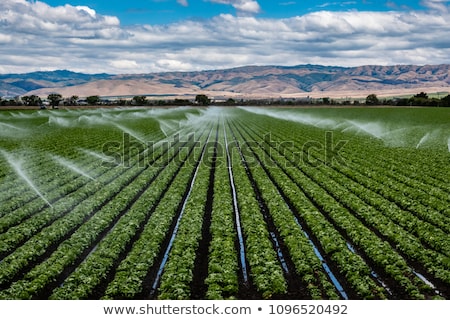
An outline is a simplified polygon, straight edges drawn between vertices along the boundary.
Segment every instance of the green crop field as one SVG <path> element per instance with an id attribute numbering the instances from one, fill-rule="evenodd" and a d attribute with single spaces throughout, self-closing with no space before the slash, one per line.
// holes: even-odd
<path id="1" fill-rule="evenodd" d="M 9 111 L 0 111 L 0 299 L 446 299 L 450 298 L 450 110 L 434 108 L 336 108 L 332 109 L 205 108 L 134 108 Z"/>

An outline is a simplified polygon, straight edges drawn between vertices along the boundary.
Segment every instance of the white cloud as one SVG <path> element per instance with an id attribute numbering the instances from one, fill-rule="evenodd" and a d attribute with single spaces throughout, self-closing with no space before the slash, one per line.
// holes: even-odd
<path id="1" fill-rule="evenodd" d="M 2 29 L 5 30 L 19 31 L 25 34 L 44 34 L 58 30 L 62 34 L 66 35 L 69 31 L 73 36 L 80 35 L 78 36 L 90 35 L 89 30 L 94 30 L 116 28 L 120 28 L 120 22 L 117 17 L 98 15 L 94 10 L 84 6 L 73 6 L 69 5 L 53 7 L 43 2 L 38 1 L 32 2 L 21 0 L 2 0 L 0 7 Z"/>
<path id="2" fill-rule="evenodd" d="M 0 55 L 2 59 L 1 72 L 25 72 L 37 70 L 69 69 L 82 72 L 137 73 L 160 71 L 193 70 L 225 68 L 253 64 L 293 65 L 306 63 L 351 66 L 369 64 L 430 64 L 447 63 L 450 55 L 450 42 L 447 37 L 450 32 L 450 14 L 444 10 L 435 11 L 441 6 L 428 5 L 429 11 L 403 11 L 375 12 L 344 11 L 340 12 L 320 11 L 284 19 L 265 19 L 252 15 L 237 15 L 223 14 L 208 20 L 192 20 L 163 25 L 122 26 L 116 17 L 106 16 L 88 7 L 61 6 L 53 7 L 39 1 L 31 2 L 20 0 L 0 0 Z M 208 0 L 224 3 L 256 13 L 256 7 L 252 8 L 254 1 Z M 446 1 L 427 1 L 442 5 Z M 246 3 L 251 5 L 239 7 Z"/>
<path id="3" fill-rule="evenodd" d="M 160 59 L 155 62 L 155 67 L 161 70 L 172 71 L 187 71 L 192 70 L 193 66 L 189 63 L 183 62 L 177 59 Z"/>
<path id="4" fill-rule="evenodd" d="M 6 44 L 11 42 L 12 40 L 12 39 L 11 35 L 4 34 L 0 33 L 0 44 Z"/>
<path id="5" fill-rule="evenodd" d="M 208 0 L 208 1 L 216 3 L 225 4 L 231 5 L 232 6 L 237 10 L 242 13 L 246 13 L 253 14 L 259 13 L 261 10 L 260 6 L 258 2 L 253 0 Z"/>
<path id="6" fill-rule="evenodd" d="M 109 62 L 109 64 L 113 67 L 117 69 L 127 69 L 136 70 L 139 66 L 136 61 L 132 60 L 114 60 Z"/>
<path id="7" fill-rule="evenodd" d="M 422 0 L 422 4 L 425 6 L 430 8 L 436 10 L 443 12 L 448 12 L 449 10 L 448 4 L 450 1 L 448 0 Z"/>

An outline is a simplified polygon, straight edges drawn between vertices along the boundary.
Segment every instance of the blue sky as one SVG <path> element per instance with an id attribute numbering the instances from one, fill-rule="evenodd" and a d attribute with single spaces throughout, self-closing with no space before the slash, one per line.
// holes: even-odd
<path id="1" fill-rule="evenodd" d="M 133 1 L 109 0 L 0 0 L 0 73 L 25 72 L 44 70 L 67 69 L 80 72 L 137 73 L 220 69 L 248 65 L 286 65 L 315 64 L 344 66 L 410 64 L 416 65 L 450 63 L 450 0 L 418 0 L 414 1 L 396 0 L 383 1 L 369 0 L 342 1 L 284 0 L 139 0 Z"/>

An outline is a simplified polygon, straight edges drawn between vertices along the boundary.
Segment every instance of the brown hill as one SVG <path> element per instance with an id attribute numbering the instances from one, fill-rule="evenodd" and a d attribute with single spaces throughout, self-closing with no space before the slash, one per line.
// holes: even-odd
<path id="1" fill-rule="evenodd" d="M 22 94 L 45 96 L 52 92 L 57 92 L 65 96 L 76 95 L 82 97 L 94 95 L 105 96 L 132 96 L 136 95 L 161 96 L 191 96 L 201 93 L 217 98 L 226 97 L 258 98 L 279 97 L 330 97 L 334 98 L 349 97 L 364 97 L 371 93 L 375 93 L 381 96 L 412 94 L 422 91 L 429 92 L 450 92 L 450 65 L 430 65 L 420 66 L 408 65 L 386 66 L 363 66 L 350 68 L 309 65 L 291 67 L 273 66 L 250 66 L 230 69 L 192 72 L 178 72 L 120 75 L 104 75 L 78 76 L 76 80 L 70 79 L 75 75 L 69 73 L 64 81 L 51 81 L 51 79 L 39 79 L 27 78 L 21 79 L 31 86 L 29 91 L 22 88 Z M 5 76 L 1 76 L 0 80 L 7 84 L 10 91 L 12 82 L 5 82 Z M 44 87 L 32 87 L 37 84 L 45 85 Z"/>

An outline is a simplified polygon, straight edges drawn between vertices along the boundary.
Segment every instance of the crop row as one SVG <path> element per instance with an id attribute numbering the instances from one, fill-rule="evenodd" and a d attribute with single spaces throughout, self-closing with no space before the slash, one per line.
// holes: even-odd
<path id="1" fill-rule="evenodd" d="M 179 214 L 195 172 L 196 168 L 191 166 L 193 160 L 198 162 L 197 155 L 191 151 L 186 165 L 182 166 L 174 181 L 169 185 L 166 193 L 152 213 L 150 219 L 143 229 L 139 238 L 134 243 L 131 249 L 125 258 L 120 263 L 116 269 L 114 277 L 107 287 L 105 293 L 104 299 L 129 299 L 141 296 L 149 296 L 151 291 L 151 282 L 157 272 L 150 272 L 156 269 L 158 258 L 161 254 L 163 246 L 171 235 L 171 227 Z M 204 144 L 206 139 L 204 138 L 202 142 Z"/>
<path id="2" fill-rule="evenodd" d="M 362 216 L 369 217 L 377 216 L 378 213 L 366 205 L 358 205 L 358 207 L 354 207 L 358 202 L 351 192 L 345 191 L 338 191 L 343 189 L 342 184 L 335 184 L 327 177 L 321 174 L 319 170 L 315 170 L 306 166 L 301 167 L 302 171 L 305 171 L 306 175 L 299 170 L 295 170 L 292 166 L 288 166 L 286 170 L 301 187 L 308 193 L 308 189 L 311 189 L 309 195 L 312 199 L 316 198 L 317 203 L 323 205 L 328 202 L 331 204 L 337 199 L 338 203 L 350 197 L 353 200 L 348 200 L 346 203 L 354 208 L 350 213 L 344 208 L 338 209 L 333 206 L 329 206 L 329 213 L 336 223 L 336 219 L 341 217 L 346 217 L 347 221 L 352 221 L 354 222 L 344 229 L 348 236 L 352 235 L 354 237 L 358 225 L 362 226 L 361 235 L 366 237 L 371 234 L 370 229 L 365 229 L 358 220 L 355 220 L 352 214 L 356 214 L 361 218 Z M 378 249 L 379 255 L 374 254 L 378 251 L 369 251 L 369 248 L 359 246 L 362 251 L 371 259 L 377 258 L 381 261 L 383 261 L 383 256 Z M 290 152 L 285 152 L 282 156 L 286 158 L 279 158 L 280 163 L 285 163 L 287 158 L 291 161 L 294 159 L 288 157 L 293 154 L 291 150 Z M 403 269 L 410 274 L 413 281 L 419 285 L 420 285 L 411 272 L 405 263 L 403 262 L 397 266 L 403 265 Z M 325 190 L 336 197 L 334 199 L 325 193 L 322 201 L 318 201 L 318 196 Z M 393 277 L 401 278 L 401 273 L 400 269 L 398 272 L 391 272 Z M 381 241 L 374 235 L 372 235 L 368 238 L 373 238 L 374 243 Z M 402 242 L 404 247 L 407 243 L 406 238 L 403 238 Z M 387 257 L 392 249 L 386 251 L 385 256 Z M 372 213 L 372 214 L 363 215 L 363 213 L 368 211 Z M 371 226 L 377 231 L 378 231 L 378 226 Z M 395 258 L 395 254 L 391 253 L 392 259 L 396 259 Z M 388 265 L 385 262 L 384 267 L 387 270 Z M 271 152 L 272 157 L 277 152 Z M 383 228 L 383 224 L 380 223 L 379 227 Z M 393 271 L 394 268 L 390 267 L 389 270 Z M 380 244 L 380 248 L 386 245 Z M 327 170 L 325 166 L 321 169 Z M 315 183 L 321 187 L 317 188 Z M 375 264 L 381 266 L 379 262 Z M 369 244 L 370 240 L 365 242 Z M 342 223 L 346 221 L 342 219 Z M 399 258 L 396 258 L 400 263 Z M 318 191 L 314 191 L 315 188 Z M 373 217 L 372 220 L 376 220 Z M 395 227 L 395 225 L 389 228 Z M 413 287 L 409 288 L 412 290 Z M 364 220 L 365 223 L 368 223 Z"/>
<path id="3" fill-rule="evenodd" d="M 165 257 L 167 257 L 167 263 L 160 266 L 161 277 L 157 295 L 159 299 L 190 299 L 192 294 L 191 289 L 193 280 L 195 263 L 202 235 L 202 229 L 207 209 L 208 191 L 210 180 L 211 169 L 214 165 L 211 160 L 205 156 L 206 150 L 206 144 L 191 183 L 189 191 L 184 202 L 170 241 L 165 253 Z"/>
<path id="4" fill-rule="evenodd" d="M 0 218 L 0 234 L 20 223 L 25 222 L 29 219 L 33 220 L 38 213 L 47 212 L 56 216 L 61 212 L 58 207 L 58 201 L 62 201 L 65 202 L 73 196 L 73 193 L 77 192 L 82 188 L 86 189 L 86 188 L 89 183 L 98 185 L 101 184 L 101 180 L 93 182 L 88 177 L 73 175 L 65 170 L 53 169 L 53 172 L 48 173 L 48 177 L 68 176 L 69 179 L 62 185 L 46 193 L 46 200 L 53 204 L 52 206 L 48 206 L 41 198 L 32 197 L 36 200 L 25 203 L 21 203 L 20 199 L 16 202 L 15 200 L 3 206 L 1 208 L 9 213 Z M 109 173 L 103 168 L 99 167 L 99 168 L 89 173 L 95 176 L 106 173 Z M 66 203 L 66 208 L 70 208 L 70 203 Z M 108 174 L 107 178 L 106 182 L 108 182 Z"/>
<path id="5" fill-rule="evenodd" d="M 148 187 L 126 211 L 126 212 L 108 232 L 107 234 L 89 254 L 89 255 L 63 283 L 60 287 L 56 289 L 50 297 L 52 299 L 76 299 L 87 298 L 94 293 L 94 291 L 107 277 L 112 271 L 113 266 L 118 263 L 121 255 L 125 254 L 129 246 L 149 219 L 154 209 L 160 202 L 161 197 L 163 197 L 167 190 L 167 186 L 171 184 L 183 164 L 175 160 L 169 164 L 159 175 L 157 180 Z M 181 159 L 185 159 L 189 153 L 189 149 L 183 148 L 180 155 Z"/>
<path id="6" fill-rule="evenodd" d="M 31 168 L 26 168 L 26 174 L 33 178 L 33 182 L 50 203 L 56 202 L 64 196 L 69 195 L 91 180 L 74 171 L 74 170 L 58 164 L 48 154 L 33 162 L 35 170 L 27 171 Z M 11 188 L 3 194 L 10 194 L 9 200 L 4 199 L 2 203 L 2 212 L 6 215 L 13 216 L 16 221 L 28 217 L 37 212 L 40 212 L 47 204 L 26 184 L 23 181 L 18 188 Z M 78 150 L 68 148 L 63 154 L 64 159 L 76 158 L 76 166 L 82 168 L 83 172 L 97 180 L 101 180 L 104 173 L 109 171 L 107 167 L 97 165 L 102 160 L 92 161 L 92 156 L 84 153 L 80 155 Z M 27 157 L 27 163 L 34 160 Z M 64 160 L 70 163 L 70 160 Z M 33 172 L 37 170 L 38 174 Z M 11 180 L 16 181 L 16 179 Z"/>
<path id="7" fill-rule="evenodd" d="M 104 185 L 100 182 L 96 181 L 86 184 L 79 188 L 76 192 L 57 201 L 51 208 L 47 208 L 39 214 L 33 216 L 15 227 L 9 228 L 7 232 L 0 235 L 0 240 L 3 244 L 1 254 L 4 255 L 8 252 L 43 228 L 52 224 L 52 222 L 61 217 L 70 210 L 73 210 L 74 206 L 78 206 L 86 199 L 90 202 L 89 197 L 95 193 L 98 193 L 100 198 L 103 196 L 107 199 L 117 193 L 108 194 L 107 191 L 111 181 L 114 181 L 119 175 L 123 175 L 128 178 L 129 184 L 144 168 L 134 168 L 130 170 L 117 167 L 112 170 L 107 170 L 103 178 L 105 186 L 103 194 L 99 192 L 99 187 Z M 157 152 L 161 154 L 166 151 L 162 149 Z M 22 214 L 17 214 L 18 219 L 22 218 Z M 14 222 L 14 215 L 11 215 L 11 218 Z M 78 185 L 78 182 L 73 182 L 74 185 Z M 8 220 L 4 221 L 1 222 L 7 224 Z"/>
<path id="8" fill-rule="evenodd" d="M 255 150 L 251 150 L 257 159 L 257 165 L 248 166 L 254 179 L 269 210 L 275 225 L 289 251 L 289 255 L 295 266 L 295 273 L 294 277 L 299 277 L 303 281 L 303 285 L 308 291 L 310 296 L 314 299 L 338 299 L 339 295 L 336 289 L 328 278 L 322 264 L 321 260 L 316 254 L 309 238 L 296 217 L 295 209 L 286 201 L 285 195 L 270 178 L 270 173 L 266 171 Z M 239 143 L 245 143 L 245 138 L 243 138 Z M 271 183 L 267 183 L 270 179 Z"/>
<path id="9" fill-rule="evenodd" d="M 402 197 L 389 189 L 385 184 L 380 184 L 373 180 L 370 171 L 366 177 L 360 174 L 355 170 L 344 165 L 334 164 L 333 168 L 338 171 L 330 170 L 324 163 L 316 170 L 309 170 L 313 172 L 321 171 L 332 176 L 338 182 L 340 186 L 344 186 L 359 197 L 368 204 L 413 234 L 417 236 L 426 244 L 431 247 L 448 255 L 449 239 L 447 233 L 448 229 L 448 225 L 446 217 L 431 209 L 418 204 L 410 205 L 407 211 L 401 207 L 399 208 L 396 204 L 400 205 L 405 202 L 410 202 L 411 200 L 404 196 Z M 301 150 L 292 148 L 284 151 L 289 154 L 291 163 L 295 160 L 291 155 L 302 151 Z M 307 155 L 319 158 L 321 154 L 313 151 Z M 365 170 L 362 168 L 355 168 L 359 170 Z M 304 167 L 308 170 L 308 165 Z"/>
<path id="10" fill-rule="evenodd" d="M 32 287 L 39 283 L 39 291 L 51 280 L 54 280 L 65 268 L 73 263 L 83 251 L 88 250 L 92 243 L 126 211 L 131 204 L 130 203 L 136 196 L 143 191 L 157 172 L 157 168 L 149 168 L 145 170 L 134 167 L 129 173 L 117 179 L 106 188 L 100 189 L 94 196 L 87 199 L 82 205 L 78 206 L 72 212 L 54 223 L 35 236 L 23 246 L 1 262 L 7 265 L 1 269 L 5 271 L 5 276 L 10 278 L 13 274 L 10 269 L 18 269 L 16 264 L 27 264 L 34 260 L 28 256 L 42 255 L 46 249 L 61 239 L 64 239 L 66 233 L 81 226 L 72 236 L 60 244 L 58 248 L 49 258 L 29 272 L 23 279 L 13 284 L 6 292 L 1 292 L 2 295 L 14 297 L 19 294 L 27 294 L 23 297 L 32 297 L 40 292 L 34 289 L 29 291 L 22 289 L 27 286 Z M 105 204 L 105 192 L 108 198 Z M 108 196 L 116 195 L 111 200 Z M 25 249 L 26 245 L 31 249 Z"/>
<path id="11" fill-rule="evenodd" d="M 231 164 L 237 195 L 239 209 L 242 225 L 246 255 L 248 261 L 251 279 L 257 290 L 265 300 L 266 299 L 278 294 L 285 294 L 287 291 L 287 284 L 284 278 L 283 270 L 271 242 L 267 224 L 264 220 L 255 192 L 247 176 L 246 169 L 246 165 L 239 149 L 231 152 Z M 236 145 L 236 141 L 232 142 L 229 141 L 230 131 L 226 128 L 225 140 L 227 148 Z"/>
<path id="12" fill-rule="evenodd" d="M 26 155 L 22 155 L 23 159 L 22 169 L 25 170 L 26 174 L 33 178 L 33 182 L 41 189 L 44 194 L 60 186 L 73 179 L 74 173 L 67 169 L 67 173 L 57 175 L 59 179 L 55 179 L 54 171 L 57 166 L 54 159 L 49 156 L 52 154 L 57 154 L 67 159 L 76 158 L 79 166 L 88 172 L 85 168 L 93 165 L 92 158 L 84 154 L 80 157 L 80 153 L 66 144 L 62 144 L 60 140 L 55 143 L 46 142 L 42 147 L 35 148 L 34 152 L 28 151 Z M 8 200 L 13 200 L 17 205 L 22 205 L 28 201 L 37 197 L 36 193 L 32 192 L 29 187 L 25 182 L 18 178 L 15 172 L 11 170 L 9 174 L 10 178 L 5 178 L 5 184 L 2 184 L 2 191 L 7 190 L 8 192 L 1 192 L 1 201 L 3 204 Z M 89 148 L 92 149 L 100 148 L 104 140 L 104 137 L 98 137 L 95 142 L 90 140 Z M 27 198 L 23 191 L 28 191 Z"/>
<path id="13" fill-rule="evenodd" d="M 335 226 L 326 219 L 319 210 L 310 200 L 296 182 L 286 172 L 283 167 L 279 167 L 279 163 L 285 163 L 283 157 L 274 158 L 274 165 L 269 166 L 261 160 L 260 165 L 265 166 L 273 182 L 277 185 L 279 192 L 284 195 L 284 199 L 288 200 L 292 207 L 298 215 L 298 219 L 316 240 L 317 245 L 324 252 L 324 256 L 329 258 L 335 266 L 336 272 L 341 275 L 346 282 L 348 288 L 351 292 L 355 292 L 355 296 L 369 298 L 384 297 L 383 289 L 377 285 L 371 276 L 370 270 L 361 257 L 349 250 L 346 241 L 335 228 Z M 262 153 L 263 147 L 253 149 L 258 155 L 259 159 L 267 158 Z M 245 140 L 249 141 L 244 135 Z"/>
<path id="14" fill-rule="evenodd" d="M 383 211 L 394 211 L 399 213 L 396 216 L 407 229 L 420 237 L 426 243 L 432 247 L 443 252 L 448 251 L 448 237 L 446 234 L 448 231 L 448 218 L 442 215 L 449 211 L 447 203 L 449 198 L 448 193 L 444 196 L 448 199 L 433 197 L 423 191 L 412 191 L 410 187 L 391 179 L 385 176 L 392 170 L 385 168 L 380 168 L 375 162 L 371 165 L 365 160 L 361 165 L 356 161 L 362 158 L 355 155 L 360 148 L 356 148 L 354 144 L 349 143 L 342 152 L 355 149 L 353 156 L 345 160 L 345 165 L 338 163 L 333 163 L 333 168 L 338 171 L 335 175 L 340 175 L 342 180 L 347 176 L 354 181 L 347 180 L 342 181 L 343 185 L 351 185 L 356 183 L 358 189 L 361 190 L 360 185 L 366 188 L 361 194 L 369 204 Z M 317 161 L 321 155 L 318 151 L 311 149 L 309 154 L 303 156 L 306 159 L 313 154 Z M 300 142 L 296 137 L 292 137 L 297 146 L 302 145 L 303 138 Z M 303 150 L 295 149 L 291 153 L 299 153 Z M 289 131 L 284 130 L 283 134 L 285 138 Z M 432 186 L 428 186 L 429 191 L 433 190 Z M 433 207 L 437 207 L 439 211 L 433 210 Z M 416 198 L 427 205 L 420 203 Z M 435 226 L 443 230 L 442 231 L 435 228 Z M 322 162 L 322 167 L 326 164 Z M 379 194 L 379 196 L 375 195 L 375 192 Z M 410 214 L 413 213 L 417 218 Z M 386 155 L 389 154 L 387 150 Z"/>
<path id="15" fill-rule="evenodd" d="M 326 166 L 319 166 L 319 170 L 314 170 L 307 166 L 303 166 L 302 170 L 335 198 L 347 208 L 357 216 L 372 229 L 378 231 L 385 237 L 390 240 L 395 248 L 407 256 L 412 261 L 420 263 L 431 276 L 448 284 L 450 279 L 448 275 L 449 261 L 446 257 L 449 243 L 448 236 L 438 229 L 428 224 L 418 220 L 414 217 L 397 209 L 391 204 L 385 201 L 384 205 L 380 205 L 379 196 L 368 191 L 363 185 L 354 183 L 343 175 L 339 175 L 331 169 Z M 445 253 L 444 255 L 434 251 L 424 248 L 420 242 L 412 236 L 411 232 L 417 234 L 422 241 L 434 248 Z M 292 155 L 294 151 L 290 150 L 289 152 L 284 152 L 285 156 L 291 161 L 293 161 Z M 321 171 L 329 176 L 324 176 L 320 174 Z M 366 205 L 371 204 L 375 206 L 377 210 L 371 206 Z M 394 224 L 399 223 L 401 226 Z"/>
<path id="16" fill-rule="evenodd" d="M 332 131 L 333 135 L 334 141 L 347 141 L 345 148 L 339 150 L 341 157 L 350 165 L 355 162 L 360 164 L 375 171 L 385 175 L 386 180 L 394 179 L 393 184 L 399 183 L 409 185 L 414 188 L 418 187 L 423 191 L 422 195 L 427 196 L 432 195 L 440 199 L 445 203 L 449 201 L 449 196 L 450 189 L 448 185 L 448 178 L 442 170 L 448 160 L 441 156 L 431 153 L 434 159 L 430 160 L 430 152 L 423 153 L 419 150 L 401 149 L 389 148 L 377 145 L 376 141 L 359 137 L 354 135 L 343 134 L 338 131 Z M 268 124 L 275 128 L 274 132 L 282 133 L 281 141 L 286 142 L 295 141 L 298 146 L 304 146 L 311 142 L 327 143 L 324 139 L 324 130 L 304 126 L 291 121 L 278 121 L 277 125 L 271 124 L 272 119 L 268 119 L 264 117 L 260 117 L 258 122 L 252 121 L 252 125 L 266 132 Z M 443 164 L 439 165 L 435 162 L 440 162 Z M 417 170 L 417 168 L 425 168 L 422 170 Z M 366 156 L 367 151 L 371 154 Z"/>
<path id="17" fill-rule="evenodd" d="M 208 299 L 216 300 L 225 299 L 233 299 L 237 298 L 239 291 L 239 265 L 237 247 L 237 232 L 235 228 L 233 204 L 231 183 L 228 171 L 228 162 L 225 158 L 226 161 L 218 161 L 215 168 L 214 187 L 214 197 L 211 218 L 211 241 L 209 249 L 209 253 L 208 274 L 205 282 L 208 288 L 205 296 Z M 225 145 L 225 137 L 222 130 L 219 130 L 219 140 L 222 145 Z M 243 278 L 240 282 L 244 282 Z"/>
<path id="18" fill-rule="evenodd" d="M 320 234 L 320 230 L 317 230 L 319 220 L 324 219 L 324 222 L 329 226 L 328 235 L 335 233 L 336 239 L 329 243 L 330 249 L 323 248 L 327 254 L 334 253 L 331 257 L 338 265 L 338 269 L 344 276 L 347 269 L 347 279 L 354 280 L 359 287 L 356 292 L 366 289 L 366 294 L 370 292 L 369 287 L 362 284 L 363 277 L 370 278 L 371 272 L 362 259 L 349 250 L 343 238 L 341 241 L 335 240 L 340 237 L 338 230 L 351 240 L 354 246 L 359 248 L 360 242 L 368 238 L 376 242 L 364 241 L 365 246 L 369 246 L 369 248 L 361 248 L 362 252 L 372 251 L 372 255 L 378 252 L 379 254 L 378 258 L 388 261 L 397 261 L 395 257 L 382 256 L 380 248 L 384 248 L 384 244 L 366 228 L 348 212 L 337 203 L 326 193 L 322 187 L 317 184 L 292 165 L 284 167 L 280 167 L 280 164 L 285 164 L 287 159 L 283 154 L 278 153 L 278 150 L 272 149 L 270 155 L 277 166 L 279 166 L 287 177 L 286 181 L 292 180 L 299 189 L 297 192 L 306 196 L 305 200 L 311 203 L 321 214 L 316 216 L 316 220 L 311 225 L 314 235 Z M 351 257 L 355 255 L 354 261 L 349 262 L 340 257 L 334 257 L 336 248 L 341 248 L 343 252 Z M 419 291 L 414 291 L 415 285 L 408 285 L 409 294 L 416 295 Z M 283 175 L 280 173 L 273 175 L 274 179 L 280 179 Z M 291 194 L 289 197 L 294 204 L 296 203 L 295 196 Z M 404 278 L 404 284 L 410 283 L 409 278 Z M 322 178 L 323 182 L 327 183 L 328 179 Z M 396 274 L 401 278 L 401 270 Z M 260 149 L 267 151 L 265 146 Z M 408 270 L 406 265 L 403 263 L 404 267 Z"/>
<path id="19" fill-rule="evenodd" d="M 413 210 L 405 210 L 397 206 L 394 201 L 388 201 L 395 196 L 389 193 L 389 188 L 384 185 L 368 180 L 367 178 L 347 168 L 341 168 L 339 172 L 345 172 L 345 176 L 336 172 L 330 171 L 330 173 L 341 185 L 343 184 L 357 196 L 375 209 L 391 219 L 392 221 L 401 226 L 407 231 L 416 236 L 426 245 L 449 256 L 450 256 L 450 238 L 448 234 L 450 231 L 450 220 L 444 216 L 426 207 L 416 205 Z M 376 188 L 378 193 L 371 190 L 372 188 Z"/>
<path id="20" fill-rule="evenodd" d="M 42 197 L 12 168 L 1 168 L 0 212 L 0 299 L 290 299 L 438 299 L 450 297 L 450 258 L 448 175 L 443 168 L 448 158 L 439 151 L 384 147 L 382 141 L 346 131 L 329 133 L 320 128 L 232 109 L 195 109 L 193 113 L 182 110 L 168 117 L 167 128 L 160 122 L 165 134 L 178 130 L 178 139 L 166 136 L 155 150 L 142 144 L 147 137 L 160 138 L 162 134 L 157 121 L 123 111 L 104 114 L 102 111 L 87 119 L 82 111 L 65 115 L 71 126 L 43 126 L 27 141 L 2 142 L 2 150 L 14 157 L 25 146 L 30 156 L 22 167 L 42 193 Z M 104 142 L 117 140 L 122 131 L 129 133 L 132 144 L 124 152 L 124 165 L 108 167 L 98 166 L 101 156 L 88 150 L 99 150 Z M 95 179 L 88 178 L 52 158 L 51 153 L 66 158 Z M 342 139 L 350 140 L 338 151 L 342 161 L 330 161 L 328 151 Z M 0 153 L 1 166 L 11 166 Z M 100 125 L 85 125 L 97 119 Z M 46 119 L 34 119 L 33 125 Z"/>
<path id="21" fill-rule="evenodd" d="M 84 128 L 65 128 L 58 139 L 39 139 L 39 135 L 35 138 L 31 138 L 34 144 L 33 146 L 36 151 L 27 155 L 23 164 L 25 171 L 34 179 L 38 177 L 37 185 L 43 189 L 44 195 L 55 188 L 65 184 L 64 181 L 68 182 L 72 179 L 66 174 L 62 174 L 58 175 L 58 179 L 52 179 L 51 173 L 54 172 L 54 166 L 57 167 L 56 163 L 52 164 L 55 160 L 50 158 L 51 154 L 59 155 L 67 159 L 76 159 L 77 164 L 87 172 L 90 171 L 89 167 L 93 168 L 92 156 L 84 153 L 81 150 L 87 149 L 92 150 L 101 149 L 102 145 L 107 141 L 116 141 L 118 137 L 117 130 L 105 130 L 95 129 L 96 134 L 91 135 L 89 139 L 74 139 L 74 137 L 82 137 L 88 134 Z M 17 189 L 17 183 L 13 184 L 13 181 L 17 181 L 16 177 L 11 179 L 5 179 L 6 184 L 1 186 L 7 188 L 8 192 L 2 192 L 2 196 L 7 196 L 10 200 L 13 196 L 16 204 L 28 200 L 22 194 L 21 190 L 30 190 L 25 183 L 19 183 L 19 189 Z M 160 129 L 154 128 L 150 135 L 158 140 Z M 36 198 L 37 194 L 30 192 L 28 197 Z M 51 129 L 53 135 L 59 135 L 54 133 L 55 129 Z M 16 175 L 12 171 L 9 175 Z M 102 134 L 97 134 L 99 130 Z M 46 181 L 45 177 L 49 178 Z"/>
<path id="22" fill-rule="evenodd" d="M 89 190 L 89 196 L 86 200 L 74 198 L 74 201 L 79 200 L 78 205 L 69 214 L 63 215 L 48 226 L 39 231 L 39 218 L 34 219 L 29 228 L 36 231 L 29 233 L 30 238 L 21 246 L 16 247 L 25 240 L 24 235 L 25 229 L 21 231 L 19 227 L 27 227 L 28 224 L 24 223 L 15 228 L 8 230 L 6 239 L 2 239 L 2 248 L 4 253 L 13 252 L 5 257 L 0 264 L 0 283 L 2 284 L 6 281 L 11 279 L 30 264 L 34 263 L 49 250 L 86 221 L 93 213 L 104 205 L 105 200 L 117 194 L 123 189 L 121 184 L 125 185 L 132 177 L 126 175 L 117 178 L 114 182 L 109 184 L 107 188 L 101 189 L 97 188 L 97 193 L 93 190 Z M 64 210 L 66 205 L 63 203 L 59 209 Z M 45 213 L 41 219 L 46 218 Z M 115 172 L 110 172 L 113 176 Z"/>
<path id="23" fill-rule="evenodd" d="M 407 197 L 406 198 L 413 203 L 418 202 L 427 207 L 432 208 L 450 217 L 450 210 L 447 204 L 450 199 L 449 193 L 434 186 L 420 181 L 409 176 L 409 177 L 399 174 L 394 171 L 383 162 L 372 158 L 370 163 L 365 159 L 358 157 L 346 158 L 351 161 L 351 168 L 371 178 L 384 185 L 395 193 L 399 199 Z"/>

